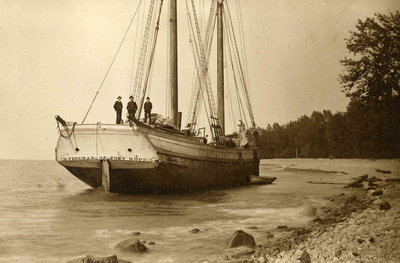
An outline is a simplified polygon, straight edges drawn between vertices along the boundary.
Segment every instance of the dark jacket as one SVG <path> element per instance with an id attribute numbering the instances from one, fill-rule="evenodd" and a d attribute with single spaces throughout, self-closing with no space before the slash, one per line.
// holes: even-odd
<path id="1" fill-rule="evenodd" d="M 116 101 L 114 105 L 115 112 L 116 111 L 122 111 L 123 107 L 123 106 L 122 102 L 118 101 Z"/>
<path id="2" fill-rule="evenodd" d="M 137 106 L 136 102 L 132 101 L 129 101 L 127 107 L 127 109 L 129 113 L 136 112 L 137 110 Z"/>
<path id="3" fill-rule="evenodd" d="M 144 104 L 144 108 L 145 112 L 151 112 L 152 108 L 152 103 L 151 102 L 147 102 L 147 100 Z"/>

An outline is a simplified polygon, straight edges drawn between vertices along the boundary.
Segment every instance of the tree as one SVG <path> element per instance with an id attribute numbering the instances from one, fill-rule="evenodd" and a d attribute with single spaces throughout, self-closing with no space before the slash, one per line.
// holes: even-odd
<path id="1" fill-rule="evenodd" d="M 342 87 L 345 94 L 353 99 L 359 99 L 365 103 L 378 104 L 383 104 L 390 103 L 393 96 L 399 96 L 400 92 L 400 11 L 387 14 L 377 14 L 372 18 L 368 18 L 364 21 L 358 20 L 356 27 L 357 31 L 350 32 L 350 36 L 346 41 L 348 50 L 353 54 L 353 58 L 346 58 L 341 61 L 345 68 L 345 73 L 340 76 Z"/>

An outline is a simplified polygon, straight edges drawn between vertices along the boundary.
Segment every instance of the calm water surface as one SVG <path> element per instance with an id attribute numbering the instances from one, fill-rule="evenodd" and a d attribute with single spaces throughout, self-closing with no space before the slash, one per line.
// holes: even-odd
<path id="1" fill-rule="evenodd" d="M 78 180 L 54 161 L 22 161 L 0 160 L 0 257 L 0 262 L 63 262 L 74 257 L 85 254 L 102 255 L 116 254 L 121 258 L 138 262 L 196 262 L 219 255 L 223 249 L 224 242 L 236 229 L 243 229 L 255 236 L 256 242 L 267 230 L 283 224 L 289 225 L 305 223 L 311 219 L 310 208 L 324 205 L 326 201 L 324 197 L 344 191 L 341 185 L 315 185 L 306 182 L 330 179 L 339 182 L 350 176 L 340 172 L 345 171 L 355 176 L 378 165 L 382 169 L 393 164 L 384 162 L 375 164 L 370 161 L 348 160 L 263 160 L 260 169 L 262 175 L 279 177 L 273 185 L 250 186 L 185 195 L 131 195 L 107 194 L 93 190 Z M 151 253 L 142 256 L 126 255 L 117 252 L 112 248 L 119 242 L 129 237 L 134 230 L 141 232 L 140 239 L 153 241 L 157 244 L 150 247 Z M 195 227 L 203 231 L 194 235 L 189 231 Z M 245 229 L 256 225 L 259 229 Z"/>

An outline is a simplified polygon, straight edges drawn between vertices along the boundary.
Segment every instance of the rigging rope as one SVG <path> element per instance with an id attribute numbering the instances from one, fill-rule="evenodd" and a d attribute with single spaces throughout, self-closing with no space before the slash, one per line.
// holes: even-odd
<path id="1" fill-rule="evenodd" d="M 232 41 L 232 37 L 230 32 L 227 26 L 226 16 L 224 16 L 225 20 L 225 35 L 228 43 L 227 43 L 229 58 L 230 56 L 231 67 L 233 74 L 236 90 L 237 100 L 240 117 L 240 119 L 245 121 L 247 127 L 248 125 L 247 118 L 245 118 L 245 113 L 240 93 L 238 82 L 236 75 L 237 69 L 236 71 L 234 65 L 234 61 L 235 59 L 237 63 L 237 57 L 232 54 L 232 49 L 234 48 L 230 46 L 233 45 Z M 240 76 L 240 72 L 238 75 Z"/>
<path id="2" fill-rule="evenodd" d="M 84 123 L 95 101 L 110 71 L 112 66 L 113 66 L 115 60 L 118 55 L 123 43 L 124 43 L 125 39 L 130 28 L 142 2 L 142 0 L 140 0 L 140 1 L 132 17 L 128 27 L 118 48 L 116 53 L 113 58 L 111 63 L 96 93 L 90 105 L 88 110 L 83 119 L 81 123 L 82 124 Z"/>
<path id="3" fill-rule="evenodd" d="M 239 70 L 242 83 L 244 88 L 247 107 L 248 109 L 251 121 L 252 127 L 255 127 L 255 124 L 253 112 L 252 108 L 248 89 L 242 65 L 240 58 L 234 29 L 233 30 L 233 25 L 230 13 L 229 6 L 227 2 L 226 3 L 225 1 L 227 9 L 226 7 L 228 18 L 229 20 L 232 33 L 233 41 L 236 53 L 239 66 Z"/>
<path id="4" fill-rule="evenodd" d="M 249 92 L 250 96 L 251 104 L 253 104 L 253 99 L 251 86 L 250 79 L 249 75 L 248 64 L 245 40 L 243 25 L 243 21 L 241 7 L 240 0 L 236 0 L 237 5 L 237 9 L 239 24 L 239 32 L 241 35 L 241 39 L 242 55 L 244 63 L 245 70 L 244 74 L 245 73 L 246 82 L 249 87 Z"/>
<path id="5" fill-rule="evenodd" d="M 205 60 L 206 76 L 202 76 L 207 78 L 206 82 L 207 88 L 207 95 L 209 90 L 212 95 L 211 87 L 211 80 L 208 74 L 208 66 L 210 53 L 212 44 L 214 28 L 215 28 L 216 14 L 215 10 L 217 1 L 216 0 L 212 0 L 210 8 L 209 18 L 208 18 L 204 41 L 199 44 L 196 40 L 195 30 L 194 30 L 187 1 L 186 0 L 187 15 L 188 25 L 190 32 L 194 37 L 196 52 L 193 54 L 198 57 L 201 63 L 201 56 L 199 51 L 200 45 L 202 45 L 203 50 L 206 49 Z M 200 89 L 203 89 L 205 83 L 202 84 L 203 79 L 196 78 L 195 86 L 194 87 L 187 121 L 187 125 L 191 124 L 194 130 L 197 124 L 197 120 L 199 116 L 201 108 L 201 102 Z M 199 73 L 202 73 L 204 67 L 200 64 L 196 64 L 196 69 Z M 211 112 L 212 111 L 213 99 L 212 97 L 209 103 Z M 192 41 L 190 36 L 189 42 Z"/>
<path id="6" fill-rule="evenodd" d="M 204 104 L 205 109 L 207 117 L 207 119 L 210 129 L 211 135 L 213 140 L 215 140 L 215 136 L 214 131 L 212 128 L 212 124 L 209 118 L 207 107 L 202 89 L 200 88 L 198 95 L 197 93 L 198 98 L 195 102 L 201 104 L 202 101 Z M 194 59 L 194 64 L 196 68 L 194 72 L 195 72 L 196 76 L 195 79 L 196 83 L 199 83 L 200 79 L 201 78 L 199 68 L 198 70 L 199 65 L 197 59 L 195 49 L 192 40 L 190 36 L 189 41 Z M 190 131 L 195 132 L 196 127 L 198 123 L 191 123 Z M 188 19 L 188 24 L 190 24 L 190 20 L 191 19 Z M 193 92 L 197 92 L 197 90 L 193 90 Z M 189 31 L 190 29 L 190 25 L 189 26 Z M 188 18 L 189 18 L 189 15 L 188 14 Z M 190 123 L 186 124 L 189 125 L 189 124 Z"/>
<path id="7" fill-rule="evenodd" d="M 145 67 L 147 55 L 147 49 L 149 41 L 150 28 L 152 27 L 153 13 L 154 8 L 155 0 L 151 0 L 148 12 L 148 16 L 147 18 L 146 25 L 144 33 L 142 40 L 140 55 L 138 59 L 138 63 L 134 84 L 133 93 L 130 94 L 134 97 L 135 102 L 136 101 L 138 100 L 141 93 L 142 87 L 143 75 L 145 72 Z"/>
<path id="8" fill-rule="evenodd" d="M 140 102 L 140 107 L 138 107 L 137 119 L 138 118 L 139 120 L 142 109 L 148 85 L 149 77 L 151 72 L 152 64 L 154 56 L 157 39 L 158 35 L 160 18 L 163 4 L 163 0 L 161 0 L 160 3 L 158 16 L 156 24 L 156 26 L 153 38 L 152 48 L 150 54 L 149 63 L 145 80 L 143 87 L 142 94 Z"/>
<path id="9" fill-rule="evenodd" d="M 139 29 L 139 23 L 140 19 L 138 17 L 136 27 L 135 38 L 133 48 L 132 60 L 131 69 L 130 81 L 129 88 L 129 94 L 131 94 L 133 85 L 132 86 L 134 71 L 134 66 L 136 51 L 137 41 Z"/>

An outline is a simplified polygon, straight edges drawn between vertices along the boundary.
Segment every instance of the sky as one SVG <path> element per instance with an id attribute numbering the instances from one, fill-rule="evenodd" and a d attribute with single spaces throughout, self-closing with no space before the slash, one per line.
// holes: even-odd
<path id="1" fill-rule="evenodd" d="M 69 121 L 81 122 L 107 70 L 125 32 L 132 16 L 140 0 L 0 0 L 0 113 L 2 123 L 0 127 L 0 159 L 53 159 L 58 135 L 54 118 L 56 114 Z M 343 69 L 339 60 L 348 55 L 344 40 L 355 27 L 357 19 L 365 19 L 377 12 L 384 13 L 400 9 L 400 0 L 389 0 L 227 0 L 232 8 L 236 6 L 236 1 L 240 1 L 243 21 L 249 81 L 255 118 L 258 126 L 264 127 L 275 122 L 283 124 L 315 110 L 329 109 L 333 112 L 344 111 L 348 102 L 340 88 L 339 75 Z M 139 24 L 135 22 L 87 119 L 86 123 L 113 123 L 116 116 L 112 106 L 117 96 L 121 95 L 126 106 L 131 76 L 132 49 Z M 183 112 L 183 118 L 185 122 L 191 96 L 193 71 L 194 67 L 188 39 L 188 29 L 185 12 L 185 4 L 178 7 L 179 75 L 179 110 Z M 165 113 L 166 75 L 167 28 L 168 0 L 166 0 L 161 19 L 160 32 L 149 91 L 156 112 Z M 207 7 L 208 0 L 195 0 Z M 210 71 L 215 68 L 215 62 L 210 62 Z"/>

